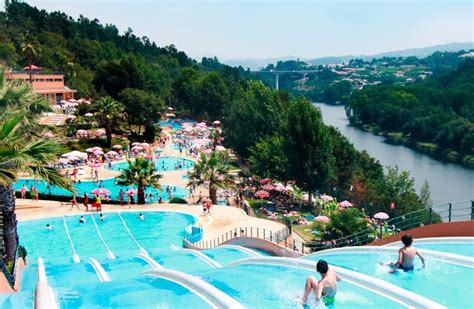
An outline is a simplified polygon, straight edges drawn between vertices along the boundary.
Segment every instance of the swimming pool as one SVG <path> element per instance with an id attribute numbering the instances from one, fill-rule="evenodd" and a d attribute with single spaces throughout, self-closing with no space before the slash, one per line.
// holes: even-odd
<path id="1" fill-rule="evenodd" d="M 61 308 L 100 307 L 126 308 L 131 307 L 154 308 L 158 307 L 185 308 L 210 308 L 209 304 L 191 290 L 171 281 L 140 275 L 151 268 L 150 264 L 138 254 L 143 252 L 166 269 L 187 273 L 208 283 L 249 308 L 299 308 L 298 300 L 302 297 L 305 280 L 310 275 L 318 277 L 315 272 L 292 265 L 272 265 L 255 262 L 235 266 L 230 263 L 251 257 L 249 253 L 231 246 L 201 251 L 204 255 L 223 266 L 217 268 L 192 251 L 179 249 L 187 229 L 196 223 L 196 217 L 180 213 L 151 211 L 143 213 L 146 219 L 141 221 L 136 212 L 105 213 L 105 221 L 100 221 L 96 213 L 85 214 L 85 223 L 79 223 L 79 216 L 68 216 L 20 222 L 18 227 L 21 243 L 27 248 L 30 265 L 22 274 L 23 282 L 20 292 L 12 295 L 0 295 L 0 306 L 6 309 L 32 307 L 34 299 L 33 292 L 36 286 L 36 262 L 38 257 L 44 258 L 47 277 Z M 323 258 L 333 264 L 381 279 L 451 307 L 469 306 L 466 291 L 459 286 L 469 287 L 472 270 L 456 265 L 428 260 L 428 268 L 415 274 L 404 274 L 388 275 L 386 269 L 376 266 L 378 262 L 392 260 L 395 256 L 377 254 L 370 251 L 364 254 L 323 254 Z M 399 302 L 373 289 L 362 286 L 348 279 L 338 283 L 337 306 L 344 308 L 398 308 L 405 307 Z M 111 281 L 103 283 L 90 262 L 91 258 L 97 260 Z M 75 264 L 72 257 L 75 252 L 81 261 Z M 54 227 L 50 232 L 45 227 L 47 223 Z M 456 281 L 448 280 L 455 275 Z"/>
<path id="2" fill-rule="evenodd" d="M 160 157 L 155 164 L 155 169 L 160 172 L 167 172 L 171 171 L 191 169 L 195 165 L 194 161 L 185 158 L 175 157 Z M 116 171 L 120 171 L 124 169 L 128 166 L 128 162 L 120 162 L 112 164 L 112 169 Z"/>
<path id="3" fill-rule="evenodd" d="M 367 249 L 367 251 L 358 253 L 340 253 L 328 251 L 326 254 L 323 250 L 316 256 L 307 256 L 306 259 L 318 260 L 323 259 L 331 264 L 342 267 L 377 278 L 396 285 L 447 306 L 454 308 L 464 308 L 471 307 L 473 303 L 472 297 L 461 287 L 472 287 L 474 280 L 474 269 L 469 267 L 444 262 L 434 259 L 426 259 L 426 268 L 421 269 L 421 261 L 417 258 L 415 262 L 415 271 L 411 272 L 405 272 L 399 271 L 393 274 L 389 272 L 389 267 L 381 265 L 380 263 L 386 264 L 397 260 L 397 254 L 392 254 L 377 252 L 371 249 Z"/>
<path id="4" fill-rule="evenodd" d="M 173 120 L 166 120 L 164 121 L 160 121 L 159 124 L 162 127 L 170 127 L 174 130 L 180 130 L 182 127 L 181 123 Z"/>
<path id="5" fill-rule="evenodd" d="M 129 189 L 136 189 L 136 186 L 128 186 L 128 187 L 116 185 L 114 178 L 103 180 L 100 184 L 98 184 L 91 181 L 85 181 L 74 183 L 73 185 L 76 190 L 78 196 L 83 196 L 86 192 L 92 199 L 94 195 L 89 193 L 93 190 L 101 187 L 111 191 L 110 199 L 118 202 L 120 189 L 126 191 Z M 20 179 L 13 185 L 16 191 L 21 189 L 24 184 L 29 191 L 32 184 L 36 187 L 40 193 L 59 196 L 72 197 L 72 193 L 62 188 L 51 186 L 46 182 L 42 180 L 26 179 Z M 163 183 L 161 191 L 154 188 L 147 188 L 144 193 L 153 193 L 154 203 L 158 201 L 157 196 L 162 198 L 164 200 L 169 200 L 169 195 L 166 189 L 167 185 Z M 189 192 L 187 188 L 176 186 L 171 186 L 173 193 L 173 197 L 187 198 L 189 196 Z"/>

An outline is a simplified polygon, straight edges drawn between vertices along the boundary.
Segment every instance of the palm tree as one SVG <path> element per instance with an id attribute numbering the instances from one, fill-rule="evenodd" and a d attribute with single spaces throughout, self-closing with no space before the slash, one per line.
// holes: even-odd
<path id="1" fill-rule="evenodd" d="M 203 185 L 208 182 L 209 186 L 209 196 L 214 204 L 217 202 L 217 189 L 222 188 L 227 188 L 233 186 L 235 183 L 235 176 L 229 173 L 232 168 L 230 164 L 230 157 L 227 151 L 220 152 L 214 151 L 209 154 L 201 153 L 199 161 L 195 165 L 193 170 L 188 174 L 189 178 L 189 182 L 188 186 L 194 186 Z"/>
<path id="2" fill-rule="evenodd" d="M 43 99 L 35 96 L 32 92 L 31 85 L 20 82 L 6 83 L 3 73 L 0 69 L 0 212 L 3 216 L 3 244 L 0 248 L 1 258 L 10 263 L 14 261 L 18 243 L 17 226 L 15 212 L 15 198 L 12 184 L 16 181 L 19 174 L 24 173 L 31 177 L 41 178 L 53 185 L 59 186 L 73 191 L 70 181 L 64 177 L 55 169 L 47 165 L 56 159 L 56 155 L 62 152 L 63 148 L 54 140 L 41 137 L 42 129 L 40 130 L 35 122 L 36 116 L 43 110 L 48 108 L 47 102 Z"/>
<path id="3" fill-rule="evenodd" d="M 30 83 L 32 83 L 32 66 L 33 62 L 38 56 L 41 51 L 41 49 L 38 45 L 33 43 L 30 41 L 25 41 L 20 43 L 20 46 L 21 52 L 26 60 L 28 64 L 29 70 L 30 79 Z"/>
<path id="4" fill-rule="evenodd" d="M 106 134 L 107 142 L 107 146 L 109 149 L 112 145 L 112 132 L 113 126 L 119 120 L 124 118 L 124 106 L 119 102 L 110 97 L 102 97 L 95 102 L 96 116 L 100 124 L 100 126 L 104 126 Z"/>
<path id="5" fill-rule="evenodd" d="M 159 183 L 159 179 L 163 176 L 156 172 L 154 164 L 152 161 L 145 159 L 141 157 L 137 157 L 134 161 L 128 160 L 128 167 L 122 171 L 121 175 L 117 179 L 117 185 L 127 186 L 136 185 L 138 190 L 137 197 L 139 205 L 145 203 L 144 189 L 148 186 L 161 190 L 161 186 Z"/>

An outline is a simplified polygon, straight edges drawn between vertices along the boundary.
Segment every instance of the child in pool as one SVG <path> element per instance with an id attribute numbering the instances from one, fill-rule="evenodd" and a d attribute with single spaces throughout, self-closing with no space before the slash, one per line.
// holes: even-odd
<path id="1" fill-rule="evenodd" d="M 393 273 L 400 269 L 404 270 L 405 272 L 414 270 L 414 262 L 416 255 L 420 258 L 422 262 L 423 268 L 425 267 L 425 261 L 422 255 L 415 248 L 411 246 L 413 241 L 412 235 L 406 234 L 402 236 L 401 240 L 405 247 L 399 249 L 399 254 L 398 261 L 390 264 L 392 268 L 390 272 Z"/>
<path id="2" fill-rule="evenodd" d="M 312 276 L 308 277 L 306 281 L 305 289 L 303 298 L 301 300 L 302 305 L 306 305 L 307 300 L 310 293 L 314 291 L 316 298 L 317 304 L 322 299 L 324 303 L 327 308 L 334 308 L 335 301 L 335 297 L 337 290 L 337 282 L 341 280 L 335 271 L 329 268 L 327 262 L 323 260 L 319 260 L 316 266 L 317 272 L 321 275 L 322 279 L 318 281 Z"/>

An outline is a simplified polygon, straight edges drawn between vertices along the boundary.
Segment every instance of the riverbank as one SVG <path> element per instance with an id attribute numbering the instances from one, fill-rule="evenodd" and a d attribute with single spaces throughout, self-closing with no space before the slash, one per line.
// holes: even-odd
<path id="1" fill-rule="evenodd" d="M 429 156 L 437 160 L 455 163 L 474 169 L 474 155 L 469 155 L 463 156 L 456 151 L 440 149 L 437 144 L 416 141 L 404 135 L 400 132 L 392 132 L 380 131 L 378 127 L 365 124 L 361 122 L 354 121 L 349 116 L 349 121 L 350 125 L 362 130 L 385 138 L 384 142 L 391 144 L 404 146 Z"/>

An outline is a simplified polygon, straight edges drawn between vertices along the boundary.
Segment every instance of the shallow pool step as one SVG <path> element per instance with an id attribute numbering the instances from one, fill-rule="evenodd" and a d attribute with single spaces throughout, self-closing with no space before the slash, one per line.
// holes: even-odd
<path id="1" fill-rule="evenodd" d="M 195 255 L 191 253 L 184 251 L 177 251 L 169 253 L 157 255 L 152 255 L 152 258 L 162 266 L 165 268 L 179 271 L 184 272 L 189 274 L 193 274 L 194 272 L 198 272 L 207 270 L 214 269 L 214 267 L 210 265 Z"/>
<path id="2" fill-rule="evenodd" d="M 112 281 L 116 281 L 130 279 L 134 279 L 140 276 L 140 274 L 147 270 L 151 269 L 151 266 L 143 260 L 136 257 L 131 258 L 123 259 L 120 258 L 115 260 L 103 261 L 100 263 L 105 271 L 107 272 L 111 280 Z"/>
<path id="3" fill-rule="evenodd" d="M 33 308 L 34 295 L 34 291 L 23 291 L 19 292 L 10 294 L 0 294 L 0 308 L 5 309 L 31 308 Z"/>
<path id="4" fill-rule="evenodd" d="M 63 264 L 46 264 L 46 276 L 47 274 L 49 284 L 54 288 L 59 287 L 85 285 L 99 282 L 99 278 L 96 272 L 89 262 L 85 261 L 78 264 L 73 263 Z"/>

